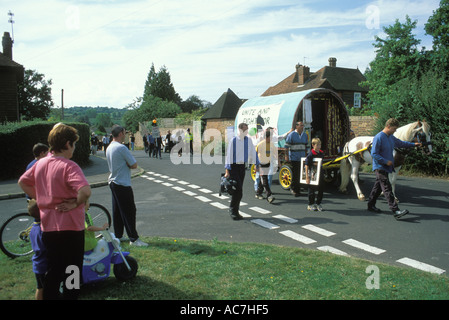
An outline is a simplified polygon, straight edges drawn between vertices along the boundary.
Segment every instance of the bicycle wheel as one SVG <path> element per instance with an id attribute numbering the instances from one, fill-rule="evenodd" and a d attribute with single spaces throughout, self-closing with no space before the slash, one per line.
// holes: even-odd
<path id="1" fill-rule="evenodd" d="M 91 203 L 89 207 L 88 213 L 90 214 L 93 224 L 93 225 L 101 227 L 102 226 L 106 223 L 108 223 L 109 227 L 111 227 L 112 220 L 109 211 L 103 206 L 99 204 L 93 203 Z M 95 237 L 101 237 L 101 233 L 97 233 Z"/>
<path id="2" fill-rule="evenodd" d="M 33 252 L 31 246 L 29 234 L 34 221 L 34 219 L 26 213 L 20 213 L 11 217 L 4 222 L 0 229 L 0 249 L 8 256 L 12 258 L 29 255 Z"/>

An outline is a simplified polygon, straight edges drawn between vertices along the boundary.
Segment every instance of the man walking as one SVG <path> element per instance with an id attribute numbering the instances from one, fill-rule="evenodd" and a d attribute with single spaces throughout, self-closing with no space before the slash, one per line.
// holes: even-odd
<path id="1" fill-rule="evenodd" d="M 124 228 L 126 229 L 131 245 L 142 246 L 147 246 L 148 244 L 140 240 L 136 228 L 136 209 L 133 192 L 131 185 L 131 169 L 137 168 L 137 162 L 127 147 L 123 143 L 125 136 L 125 129 L 117 125 L 112 128 L 112 132 L 113 139 L 106 151 L 106 156 L 109 169 L 111 173 L 108 180 L 112 194 L 113 214 L 113 222 L 115 235 L 119 239 L 123 237 Z"/>
<path id="2" fill-rule="evenodd" d="M 421 143 L 416 143 L 399 140 L 393 135 L 399 126 L 398 119 L 390 118 L 386 123 L 384 129 L 375 136 L 372 144 L 371 155 L 373 159 L 373 170 L 376 174 L 376 179 L 368 200 L 368 210 L 374 212 L 379 213 L 382 211 L 375 206 L 378 196 L 383 192 L 389 206 L 393 213 L 396 220 L 410 212 L 407 210 L 400 210 L 394 196 L 388 176 L 388 174 L 393 172 L 394 168 L 394 163 L 393 152 L 394 148 L 409 148 L 417 146 L 421 146 Z"/>
<path id="3" fill-rule="evenodd" d="M 303 122 L 299 121 L 296 125 L 295 131 L 291 132 L 286 139 L 286 146 L 289 150 L 289 159 L 292 165 L 292 180 L 290 189 L 292 194 L 297 198 L 300 194 L 300 182 L 299 184 L 300 177 L 301 157 L 306 157 L 306 147 L 308 142 L 308 138 L 307 133 L 304 132 L 304 126 Z"/>
<path id="4" fill-rule="evenodd" d="M 258 171 L 259 164 L 255 148 L 251 140 L 246 136 L 248 131 L 248 126 L 245 122 L 238 125 L 238 135 L 231 139 L 227 150 L 225 168 L 226 170 L 225 177 L 235 180 L 237 184 L 236 190 L 232 195 L 229 212 L 232 219 L 235 220 L 239 220 L 243 218 L 239 213 L 239 208 L 243 193 L 243 185 L 245 174 L 245 163 L 255 163 Z"/>

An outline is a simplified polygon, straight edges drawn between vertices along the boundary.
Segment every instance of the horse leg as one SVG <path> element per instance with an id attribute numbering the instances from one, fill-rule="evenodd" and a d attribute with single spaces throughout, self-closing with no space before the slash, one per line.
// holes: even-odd
<path id="1" fill-rule="evenodd" d="M 399 201 L 396 195 L 395 188 L 398 173 L 401 167 L 402 166 L 397 166 L 399 167 L 395 167 L 395 171 L 389 174 L 389 180 L 392 187 L 392 191 L 396 202 L 399 203 Z"/>
<path id="2" fill-rule="evenodd" d="M 350 173 L 350 169 L 351 165 L 346 158 L 340 161 L 340 167 L 341 181 L 340 185 L 339 190 L 341 193 L 347 193 L 347 186 L 349 181 Z"/>
<path id="3" fill-rule="evenodd" d="M 360 162 L 359 162 L 353 158 L 351 162 L 352 164 L 351 178 L 354 184 L 354 188 L 355 187 L 358 199 L 362 201 L 365 201 L 365 197 L 359 186 L 358 181 L 358 177 Z"/>

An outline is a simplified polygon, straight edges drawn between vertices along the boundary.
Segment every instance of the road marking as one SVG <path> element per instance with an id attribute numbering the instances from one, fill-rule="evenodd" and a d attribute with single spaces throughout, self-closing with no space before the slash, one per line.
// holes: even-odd
<path id="1" fill-rule="evenodd" d="M 154 176 L 156 176 L 160 177 L 162 175 L 158 173 L 153 173 Z"/>
<path id="2" fill-rule="evenodd" d="M 263 227 L 271 230 L 275 229 L 280 228 L 279 226 L 266 221 L 261 219 L 254 219 L 250 221 Z"/>
<path id="3" fill-rule="evenodd" d="M 152 181 L 154 182 L 161 183 L 165 181 L 156 179 Z"/>
<path id="4" fill-rule="evenodd" d="M 156 172 L 148 171 L 146 172 L 149 174 L 154 174 Z"/>
<path id="5" fill-rule="evenodd" d="M 444 270 L 427 264 L 408 258 L 405 257 L 400 259 L 395 262 L 398 262 L 404 264 L 417 269 L 428 272 L 438 274 L 442 274 L 446 271 Z"/>
<path id="6" fill-rule="evenodd" d="M 165 178 L 163 179 L 171 178 L 169 176 L 165 175 L 161 175 L 160 178 Z"/>
<path id="7" fill-rule="evenodd" d="M 204 193 L 208 193 L 208 194 L 213 192 L 213 191 L 208 189 L 202 188 L 198 190 Z"/>
<path id="8" fill-rule="evenodd" d="M 167 180 L 172 181 L 178 181 L 178 179 L 176 178 L 170 178 Z"/>
<path id="9" fill-rule="evenodd" d="M 277 216 L 273 216 L 273 217 L 284 221 L 290 223 L 297 223 L 298 221 L 298 220 L 291 218 L 288 217 L 283 215 L 275 215 Z"/>
<path id="10" fill-rule="evenodd" d="M 208 202 L 212 201 L 212 200 L 206 197 L 202 196 L 199 196 L 195 197 L 195 198 L 203 202 Z"/>
<path id="11" fill-rule="evenodd" d="M 222 195 L 221 196 L 218 194 L 212 194 L 212 196 L 213 196 L 220 199 L 227 199 L 230 197 Z"/>
<path id="12" fill-rule="evenodd" d="M 213 206 L 214 206 L 220 209 L 226 209 L 229 207 L 227 206 L 222 204 L 222 203 L 217 202 L 213 202 L 209 204 Z"/>
<path id="13" fill-rule="evenodd" d="M 195 189 L 199 189 L 200 187 L 200 186 L 192 184 L 188 185 L 188 187 Z"/>
<path id="14" fill-rule="evenodd" d="M 182 180 L 178 180 L 180 181 L 176 181 L 179 183 L 185 185 L 189 184 L 190 183 Z"/>
<path id="15" fill-rule="evenodd" d="M 321 228 L 319 227 L 314 226 L 314 225 L 309 224 L 307 225 L 302 226 L 302 228 L 306 229 L 313 232 L 317 233 L 326 237 L 329 237 L 336 234 L 334 233 L 329 231 Z"/>
<path id="16" fill-rule="evenodd" d="M 252 207 L 248 208 L 259 213 L 263 214 L 267 214 L 271 213 L 271 211 L 258 207 Z"/>
<path id="17" fill-rule="evenodd" d="M 161 184 L 163 184 L 164 185 L 169 187 L 174 185 L 168 182 L 165 182 Z"/>
<path id="18" fill-rule="evenodd" d="M 337 255 L 348 256 L 350 256 L 347 253 L 337 249 L 330 246 L 320 246 L 322 247 L 318 247 L 317 249 L 324 252 L 329 252 Z"/>
<path id="19" fill-rule="evenodd" d="M 239 213 L 242 217 L 247 218 L 248 218 L 252 216 L 248 214 L 241 211 L 239 211 Z"/>
<path id="20" fill-rule="evenodd" d="M 197 194 L 193 192 L 189 191 L 184 191 L 183 193 L 188 195 L 191 196 L 196 196 Z"/>
<path id="21" fill-rule="evenodd" d="M 386 250 L 381 249 L 358 241 L 353 239 L 346 239 L 348 240 L 344 240 L 343 243 L 368 252 L 378 255 L 382 253 L 386 252 Z"/>
<path id="22" fill-rule="evenodd" d="M 181 187 L 177 186 L 176 186 L 172 187 L 172 188 L 178 191 L 184 191 L 185 189 Z"/>
<path id="23" fill-rule="evenodd" d="M 156 179 L 153 177 L 147 177 L 146 179 L 152 181 Z"/>
<path id="24" fill-rule="evenodd" d="M 312 239 L 301 235 L 297 233 L 290 230 L 286 230 L 281 232 L 280 233 L 294 240 L 298 241 L 302 243 L 307 244 L 315 243 L 316 241 Z"/>

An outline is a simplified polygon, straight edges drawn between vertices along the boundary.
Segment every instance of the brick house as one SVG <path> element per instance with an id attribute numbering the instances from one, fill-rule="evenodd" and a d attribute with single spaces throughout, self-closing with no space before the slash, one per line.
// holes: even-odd
<path id="1" fill-rule="evenodd" d="M 323 88 L 332 90 L 340 96 L 346 105 L 350 107 L 361 107 L 361 98 L 364 98 L 369 89 L 360 86 L 359 83 L 367 80 L 359 69 L 343 68 L 336 66 L 337 59 L 332 57 L 328 59 L 329 65 L 325 66 L 314 73 L 310 73 L 309 67 L 298 64 L 296 66 L 296 71 L 276 85 L 268 88 L 261 96 L 267 96 L 306 90 L 317 88 Z"/>
<path id="2" fill-rule="evenodd" d="M 12 56 L 12 48 L 13 42 L 8 32 L 4 32 L 2 40 L 3 49 L 3 53 L 0 53 L 0 123 L 11 121 L 20 121 L 18 99 L 18 86 L 24 79 L 24 67 L 21 65 L 13 61 Z"/>

